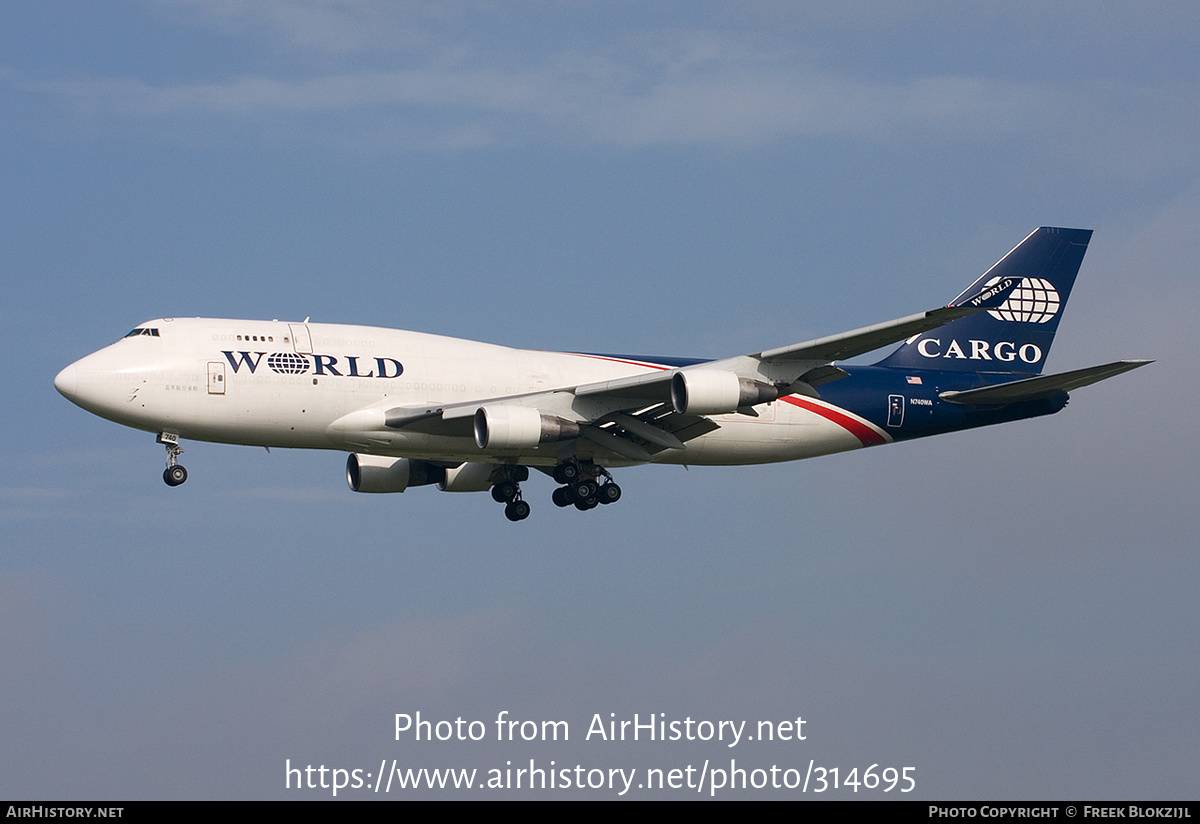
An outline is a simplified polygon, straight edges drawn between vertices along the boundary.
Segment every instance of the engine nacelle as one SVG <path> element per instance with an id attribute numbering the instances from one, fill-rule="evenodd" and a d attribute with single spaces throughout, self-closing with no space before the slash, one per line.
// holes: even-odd
<path id="1" fill-rule="evenodd" d="M 731 372 L 701 369 L 677 372 L 673 377 L 671 384 L 671 397 L 674 410 L 679 413 L 702 415 L 732 413 L 743 407 L 748 407 L 778 399 L 780 392 L 775 386 L 742 378 Z"/>
<path id="2" fill-rule="evenodd" d="M 468 462 L 457 467 L 444 470 L 443 478 L 437 484 L 439 490 L 446 492 L 471 492 L 486 491 L 492 487 L 491 478 L 496 466 L 490 463 Z"/>
<path id="3" fill-rule="evenodd" d="M 480 406 L 474 415 L 474 431 L 476 444 L 479 448 L 516 449 L 531 448 L 543 443 L 579 436 L 579 424 L 543 414 L 535 408 L 504 404 Z"/>
<path id="4" fill-rule="evenodd" d="M 418 460 L 355 453 L 348 456 L 347 465 L 347 481 L 352 491 L 367 493 L 396 493 L 405 491 L 408 487 L 425 485 L 444 482 L 446 470 L 441 467 Z"/>

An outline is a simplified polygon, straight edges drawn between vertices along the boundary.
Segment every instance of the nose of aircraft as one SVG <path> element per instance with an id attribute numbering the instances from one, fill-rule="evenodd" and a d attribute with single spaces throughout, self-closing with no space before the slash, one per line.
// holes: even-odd
<path id="1" fill-rule="evenodd" d="M 74 402 L 76 396 L 77 382 L 77 375 L 76 366 L 72 364 L 60 371 L 56 376 L 54 380 L 54 386 L 63 396 Z"/>

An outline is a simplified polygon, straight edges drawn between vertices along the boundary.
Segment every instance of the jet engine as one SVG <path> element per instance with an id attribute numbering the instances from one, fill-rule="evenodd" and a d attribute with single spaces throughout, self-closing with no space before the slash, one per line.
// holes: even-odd
<path id="1" fill-rule="evenodd" d="M 534 447 L 540 444 L 579 436 L 579 424 L 544 414 L 535 408 L 504 404 L 480 406 L 474 415 L 474 430 L 476 443 L 479 448 L 518 449 Z"/>
<path id="2" fill-rule="evenodd" d="M 717 370 L 691 370 L 678 372 L 673 376 L 671 384 L 671 396 L 674 409 L 678 413 L 699 415 L 732 413 L 738 409 L 777 400 L 781 393 L 775 386 L 739 377 L 735 373 Z"/>
<path id="3" fill-rule="evenodd" d="M 410 486 L 418 486 L 444 482 L 446 473 L 444 468 L 423 461 L 355 453 L 348 456 L 347 465 L 347 481 L 352 491 L 366 493 L 391 493 L 402 492 Z"/>

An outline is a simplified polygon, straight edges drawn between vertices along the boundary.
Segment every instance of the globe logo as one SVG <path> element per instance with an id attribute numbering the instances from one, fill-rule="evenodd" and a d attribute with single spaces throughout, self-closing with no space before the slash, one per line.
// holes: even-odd
<path id="1" fill-rule="evenodd" d="M 1037 278 L 1023 278 L 1020 284 L 999 308 L 988 310 L 988 314 L 999 320 L 1032 323 L 1046 323 L 1056 315 L 1060 306 L 1060 299 L 1057 292 L 1049 281 Z M 985 288 L 997 282 L 1001 279 L 997 277 L 988 281 Z"/>
<path id="2" fill-rule="evenodd" d="M 307 358 L 298 354 L 287 352 L 269 354 L 266 364 L 275 372 L 281 374 L 295 375 L 302 374 L 308 371 L 310 365 Z"/>

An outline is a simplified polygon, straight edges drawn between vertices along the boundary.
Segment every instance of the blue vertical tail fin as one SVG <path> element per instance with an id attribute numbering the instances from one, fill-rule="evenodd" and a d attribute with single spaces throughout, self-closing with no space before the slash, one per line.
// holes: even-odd
<path id="1" fill-rule="evenodd" d="M 911 338 L 876 365 L 906 369 L 930 369 L 971 372 L 1014 372 L 1036 374 L 1041 372 L 1092 233 L 1091 230 L 1043 227 L 1034 231 L 965 290 L 952 304 L 983 289 L 991 283 L 1007 277 L 1021 278 L 1022 282 L 1000 307 L 965 317 Z"/>

